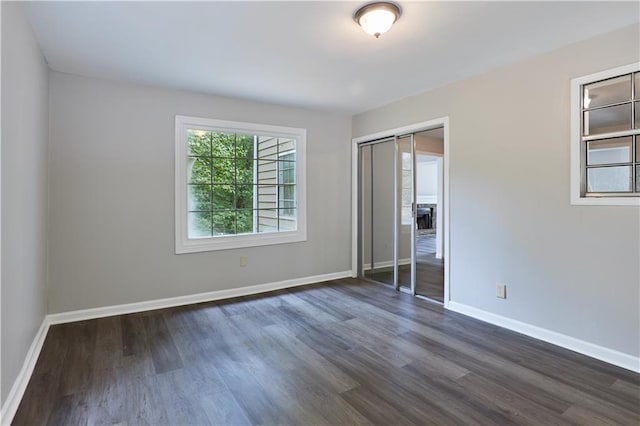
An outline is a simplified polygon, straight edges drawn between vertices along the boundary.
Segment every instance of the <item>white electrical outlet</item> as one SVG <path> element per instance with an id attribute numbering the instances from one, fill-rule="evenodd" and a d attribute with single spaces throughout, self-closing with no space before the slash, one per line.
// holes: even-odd
<path id="1" fill-rule="evenodd" d="M 496 297 L 504 299 L 506 299 L 506 284 L 497 284 L 496 291 Z"/>
<path id="2" fill-rule="evenodd" d="M 240 266 L 243 267 L 247 266 L 248 262 L 248 256 L 244 255 L 240 256 Z"/>

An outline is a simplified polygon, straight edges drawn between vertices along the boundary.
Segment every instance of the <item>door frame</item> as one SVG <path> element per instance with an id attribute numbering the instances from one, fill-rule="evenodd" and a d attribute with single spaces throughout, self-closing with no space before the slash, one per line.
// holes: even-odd
<path id="1" fill-rule="evenodd" d="M 443 235 L 444 243 L 444 307 L 448 309 L 451 298 L 450 267 L 450 155 L 449 132 L 449 117 L 445 116 L 431 120 L 416 123 L 401 127 L 381 131 L 352 139 L 352 174 L 352 183 L 351 187 L 352 197 L 352 277 L 356 279 L 358 271 L 358 232 L 359 228 L 358 207 L 359 191 L 358 164 L 358 144 L 384 138 L 398 137 L 403 135 L 444 127 L 444 157 L 443 166 L 444 180 L 443 184 L 444 216 L 444 231 Z"/>

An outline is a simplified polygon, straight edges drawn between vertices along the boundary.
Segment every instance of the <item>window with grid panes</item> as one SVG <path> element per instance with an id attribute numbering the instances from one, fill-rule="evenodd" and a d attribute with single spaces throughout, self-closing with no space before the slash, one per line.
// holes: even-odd
<path id="1" fill-rule="evenodd" d="M 299 170 L 304 161 L 303 156 L 306 132 L 302 129 L 287 128 L 177 116 L 176 121 L 176 252 L 187 252 L 231 248 L 299 241 L 306 239 L 302 190 Z"/>
<path id="2" fill-rule="evenodd" d="M 599 198 L 617 199 L 622 204 L 635 204 L 640 194 L 640 68 L 635 64 L 572 80 L 574 98 L 579 96 L 579 100 L 573 98 L 573 108 L 579 110 L 579 130 L 574 125 L 574 132 L 578 130 L 579 176 L 579 188 L 576 183 L 574 190 L 579 190 L 579 198 L 590 198 L 597 203 Z"/>

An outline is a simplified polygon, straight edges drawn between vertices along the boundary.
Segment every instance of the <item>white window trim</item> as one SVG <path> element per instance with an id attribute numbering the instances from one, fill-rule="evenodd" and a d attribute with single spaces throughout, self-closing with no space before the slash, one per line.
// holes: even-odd
<path id="1" fill-rule="evenodd" d="M 307 241 L 306 217 L 306 129 L 240 122 L 176 115 L 175 120 L 175 250 L 177 254 L 251 247 Z M 187 174 L 187 146 L 186 129 L 193 127 L 211 130 L 232 132 L 239 133 L 246 132 L 269 136 L 290 137 L 296 139 L 296 168 L 297 230 L 258 234 L 248 234 L 189 239 L 187 213 L 188 209 Z"/>
<path id="2" fill-rule="evenodd" d="M 582 94 L 580 89 L 582 85 L 596 81 L 611 78 L 616 76 L 640 71 L 640 62 L 639 62 L 576 78 L 571 80 L 571 117 L 570 160 L 570 204 L 575 205 L 627 206 L 640 206 L 640 197 L 618 197 L 614 196 L 600 197 L 585 197 L 581 196 L 581 145 L 582 141 L 581 128 L 581 116 Z M 604 137 L 607 135 L 599 135 L 599 137 Z"/>

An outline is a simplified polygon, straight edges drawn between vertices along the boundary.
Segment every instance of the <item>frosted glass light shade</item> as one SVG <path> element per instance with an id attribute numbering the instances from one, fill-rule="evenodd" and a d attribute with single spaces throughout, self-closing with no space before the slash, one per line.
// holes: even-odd
<path id="1" fill-rule="evenodd" d="M 400 16 L 400 10 L 398 6 L 392 3 L 384 2 L 366 4 L 355 12 L 354 18 L 358 24 L 362 27 L 365 32 L 374 36 L 377 38 L 382 34 L 388 31 L 395 22 Z"/>

